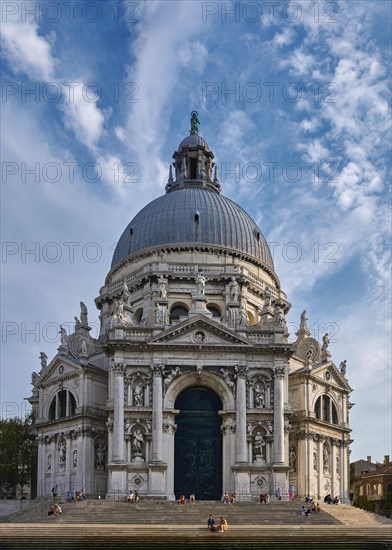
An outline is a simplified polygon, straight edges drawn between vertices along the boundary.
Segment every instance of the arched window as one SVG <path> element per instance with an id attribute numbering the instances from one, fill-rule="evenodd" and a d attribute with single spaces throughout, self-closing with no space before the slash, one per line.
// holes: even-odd
<path id="1" fill-rule="evenodd" d="M 183 306 L 179 305 L 174 307 L 173 307 L 170 313 L 170 317 L 172 322 L 174 321 L 176 322 L 180 320 L 180 317 L 187 317 L 188 315 L 188 310 Z"/>
<path id="2" fill-rule="evenodd" d="M 327 395 L 321 395 L 317 400 L 315 404 L 315 415 L 317 419 L 321 420 L 335 424 L 338 424 L 338 414 L 337 409 L 334 403 L 331 398 Z"/>
<path id="3" fill-rule="evenodd" d="M 70 391 L 66 390 L 60 390 L 53 398 L 49 408 L 49 420 L 54 420 L 74 415 L 76 408 L 76 403 L 75 399 L 73 395 Z"/>
<path id="4" fill-rule="evenodd" d="M 386 485 L 386 493 L 388 494 L 392 493 L 392 483 L 390 483 Z"/>
<path id="5" fill-rule="evenodd" d="M 221 317 L 221 313 L 219 309 L 215 306 L 212 306 L 208 305 L 207 308 L 212 314 L 214 318 L 219 318 Z"/>
<path id="6" fill-rule="evenodd" d="M 134 318 L 135 322 L 140 323 L 142 316 L 143 312 L 143 308 L 138 308 L 140 309 L 137 309 L 134 315 Z"/>

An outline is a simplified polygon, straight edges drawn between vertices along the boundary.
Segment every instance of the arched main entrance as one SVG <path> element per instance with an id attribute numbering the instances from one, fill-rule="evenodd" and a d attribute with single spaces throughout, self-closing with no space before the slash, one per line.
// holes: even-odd
<path id="1" fill-rule="evenodd" d="M 178 397 L 175 403 L 175 408 L 181 411 L 176 420 L 177 426 L 175 437 L 174 488 L 176 499 L 183 494 L 188 498 L 190 493 L 194 493 L 199 500 L 220 500 L 222 490 L 222 438 L 220 429 L 221 421 L 217 411 L 222 410 L 222 402 L 215 392 L 207 388 L 201 387 L 193 387 L 182 392 Z"/>

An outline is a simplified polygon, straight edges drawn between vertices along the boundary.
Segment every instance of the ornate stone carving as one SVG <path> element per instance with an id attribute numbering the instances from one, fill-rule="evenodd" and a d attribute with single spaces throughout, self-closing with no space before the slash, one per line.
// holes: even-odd
<path id="1" fill-rule="evenodd" d="M 296 470 L 297 455 L 295 446 L 291 446 L 289 450 L 289 465 L 290 471 L 291 471 L 295 472 Z"/>
<path id="2" fill-rule="evenodd" d="M 247 316 L 246 309 L 242 304 L 240 308 L 238 311 L 238 320 L 237 325 L 240 327 L 246 327 L 247 323 Z"/>
<path id="3" fill-rule="evenodd" d="M 157 376 L 162 376 L 163 371 L 165 367 L 165 365 L 163 364 L 158 364 L 160 365 L 154 364 L 151 366 L 152 373 L 154 377 Z"/>
<path id="4" fill-rule="evenodd" d="M 163 422 L 163 423 L 162 427 L 164 432 L 171 434 L 174 434 L 176 430 L 176 425 L 172 422 Z"/>
<path id="5" fill-rule="evenodd" d="M 346 376 L 347 362 L 348 361 L 344 360 L 340 363 L 339 368 L 339 369 L 342 375 L 345 376 Z"/>
<path id="6" fill-rule="evenodd" d="M 133 456 L 136 457 L 142 457 L 143 455 L 144 441 L 144 436 L 140 429 L 136 428 L 132 434 L 132 448 Z"/>
<path id="7" fill-rule="evenodd" d="M 158 294 L 158 298 L 163 299 L 167 299 L 167 285 L 168 281 L 161 273 L 158 278 L 158 288 L 157 286 Z"/>
<path id="8" fill-rule="evenodd" d="M 323 448 L 323 471 L 325 472 L 329 472 L 329 449 L 326 443 L 324 443 Z"/>
<path id="9" fill-rule="evenodd" d="M 199 343 L 203 343 L 205 340 L 206 336 L 204 332 L 199 330 L 194 333 L 194 340 Z"/>
<path id="10" fill-rule="evenodd" d="M 248 367 L 245 365 L 236 365 L 235 368 L 236 377 L 239 378 L 247 378 Z"/>
<path id="11" fill-rule="evenodd" d="M 136 406 L 143 406 L 144 404 L 144 388 L 141 383 L 137 383 L 133 388 L 133 405 Z"/>
<path id="12" fill-rule="evenodd" d="M 60 340 L 61 344 L 60 348 L 64 348 L 63 349 L 65 352 L 68 348 L 68 337 L 65 329 L 61 324 L 60 326 L 60 333 L 59 331 L 60 336 Z"/>
<path id="13" fill-rule="evenodd" d="M 256 384 L 254 388 L 254 404 L 256 408 L 264 408 L 265 406 L 265 393 L 264 389 L 261 388 L 259 384 Z"/>
<path id="14" fill-rule="evenodd" d="M 266 444 L 264 438 L 261 433 L 260 431 L 257 431 L 255 435 L 254 434 L 253 439 L 252 450 L 253 448 L 254 461 L 260 461 L 260 459 L 264 461 L 265 445 Z"/>
<path id="15" fill-rule="evenodd" d="M 318 342 L 314 338 L 308 337 L 310 338 L 306 338 L 298 344 L 295 354 L 298 358 L 307 363 L 314 364 L 320 360 L 320 347 Z"/>
<path id="16" fill-rule="evenodd" d="M 167 306 L 162 304 L 156 303 L 154 307 L 155 320 L 155 324 L 160 325 L 165 325 L 167 322 Z"/>
<path id="17" fill-rule="evenodd" d="M 47 356 L 44 352 L 40 352 L 40 356 L 39 356 L 41 364 L 41 371 L 43 371 L 47 366 L 47 361 L 48 357 Z"/>
<path id="18" fill-rule="evenodd" d="M 82 300 L 80 303 L 81 314 L 80 312 L 80 321 L 82 326 L 87 327 L 88 327 L 88 311 L 87 307 Z"/>
<path id="19" fill-rule="evenodd" d="M 224 434 L 231 434 L 235 433 L 236 429 L 236 422 L 231 418 L 226 419 L 221 426 L 221 432 Z"/>
<path id="20" fill-rule="evenodd" d="M 165 373 L 164 372 L 163 391 L 163 395 L 165 395 L 168 388 L 174 379 L 180 375 L 180 369 L 178 366 L 175 368 L 170 370 Z"/>
<path id="21" fill-rule="evenodd" d="M 284 380 L 286 371 L 285 367 L 275 367 L 274 370 L 274 376 L 275 378 L 280 380 Z"/>
<path id="22" fill-rule="evenodd" d="M 66 444 L 65 440 L 61 440 L 59 444 L 58 454 L 59 458 L 59 463 L 60 467 L 64 467 L 66 462 Z"/>
<path id="23" fill-rule="evenodd" d="M 221 368 L 220 371 L 224 380 L 226 384 L 233 394 L 234 398 L 235 396 L 235 394 L 236 386 L 230 374 L 227 369 Z"/>
<path id="24" fill-rule="evenodd" d="M 126 281 L 124 281 L 121 294 L 121 299 L 122 301 L 125 306 L 131 307 L 131 295 L 128 287 L 126 283 Z"/>
<path id="25" fill-rule="evenodd" d="M 113 363 L 112 368 L 113 371 L 115 376 L 123 376 L 125 372 L 126 368 L 124 364 L 122 363 Z"/>
<path id="26" fill-rule="evenodd" d="M 322 352 L 327 350 L 329 345 L 330 340 L 329 339 L 328 333 L 325 333 L 323 337 L 322 338 L 322 345 L 321 350 Z"/>
<path id="27" fill-rule="evenodd" d="M 239 297 L 239 288 L 238 283 L 234 277 L 231 277 L 231 280 L 229 284 L 229 297 L 232 302 L 237 302 Z"/>
<path id="28" fill-rule="evenodd" d="M 287 331 L 287 326 L 285 316 L 283 310 L 280 306 L 276 305 L 275 307 L 274 314 L 275 326 L 275 330 L 284 332 L 285 334 Z"/>
<path id="29" fill-rule="evenodd" d="M 95 444 L 95 469 L 97 470 L 104 471 L 106 466 L 106 446 L 102 441 L 98 440 Z"/>
<path id="30" fill-rule="evenodd" d="M 199 270 L 195 277 L 196 288 L 197 290 L 197 294 L 202 295 L 206 294 L 205 293 L 205 289 L 206 279 L 202 272 L 201 268 L 199 268 Z"/>

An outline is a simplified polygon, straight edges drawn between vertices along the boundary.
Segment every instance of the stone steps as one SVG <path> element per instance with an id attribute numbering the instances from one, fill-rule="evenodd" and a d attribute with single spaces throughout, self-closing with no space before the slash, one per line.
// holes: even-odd
<path id="1" fill-rule="evenodd" d="M 132 524 L 147 525 L 205 525 L 209 514 L 213 513 L 217 521 L 220 515 L 224 515 L 229 524 L 248 525 L 300 525 L 307 521 L 317 525 L 338 524 L 340 520 L 323 511 L 318 514 L 313 512 L 309 518 L 301 516 L 299 511 L 301 502 L 275 502 L 267 505 L 254 502 L 236 503 L 232 505 L 225 505 L 220 502 L 202 501 L 192 504 L 180 505 L 174 502 L 160 501 L 142 501 L 136 504 L 116 501 L 90 500 L 81 502 L 67 503 L 61 503 L 63 513 L 60 517 L 53 519 L 46 515 L 51 501 L 41 502 L 33 505 L 27 510 L 12 514 L 4 518 L 5 522 L 23 523 L 30 522 L 39 523 L 80 524 L 121 524 L 128 525 Z"/>
<path id="2" fill-rule="evenodd" d="M 312 513 L 309 519 L 300 515 L 299 510 L 302 502 L 273 502 L 267 505 L 250 502 L 238 502 L 233 505 L 224 505 L 220 502 L 198 502 L 194 505 L 163 501 L 143 501 L 133 504 L 117 501 L 91 500 L 75 503 L 62 503 L 63 515 L 53 520 L 46 515 L 51 500 L 33 502 L 28 509 L 3 518 L 0 536 L 0 547 L 4 550 L 89 549 L 99 550 L 104 548 L 113 550 L 130 548 L 159 550 L 180 548 L 205 549 L 222 546 L 226 549 L 298 549 L 314 550 L 325 549 L 342 550 L 381 549 L 392 548 L 392 521 L 387 524 L 380 523 L 374 515 L 349 506 L 325 506 L 320 514 Z M 210 533 L 206 527 L 206 521 L 210 512 L 218 519 L 221 514 L 228 518 L 229 530 L 224 533 Z"/>
<path id="3" fill-rule="evenodd" d="M 372 525 L 376 526 L 381 524 L 388 525 L 392 528 L 392 519 L 384 517 L 350 505 L 344 504 L 339 504 L 338 506 L 330 505 L 326 506 L 326 512 L 347 525 Z"/>
<path id="4" fill-rule="evenodd" d="M 175 525 L 168 526 L 158 525 L 135 525 L 129 526 L 123 525 L 79 524 L 77 528 L 73 525 L 52 524 L 48 525 L 22 524 L 3 524 L 1 531 L 1 547 L 8 550 L 20 548 L 38 549 L 42 550 L 56 548 L 92 548 L 96 549 L 105 548 L 113 549 L 136 548 L 194 548 L 207 548 L 223 546 L 227 549 L 258 548 L 262 547 L 270 549 L 287 548 L 315 549 L 331 548 L 335 550 L 368 548 L 372 550 L 391 548 L 391 530 L 384 526 L 362 528 L 337 525 L 317 526 L 307 523 L 302 526 L 276 526 L 262 527 L 255 525 L 246 527 L 232 525 L 226 533 L 211 533 L 203 526 Z"/>

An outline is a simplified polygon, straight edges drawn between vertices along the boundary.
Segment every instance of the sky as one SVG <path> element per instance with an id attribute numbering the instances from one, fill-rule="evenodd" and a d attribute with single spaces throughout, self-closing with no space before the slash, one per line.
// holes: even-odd
<path id="1" fill-rule="evenodd" d="M 391 316 L 390 247 L 391 114 L 390 110 L 391 2 L 384 0 L 359 1 L 230 2 L 180 0 L 19 2 L 3 0 L 1 7 L 2 54 L 1 191 L 2 288 L 1 301 L 1 417 L 23 416 L 30 408 L 25 398 L 31 395 L 31 373 L 40 369 L 39 353 L 43 350 L 51 360 L 59 345 L 59 324 L 71 333 L 81 300 L 87 304 L 93 337 L 98 335 L 98 312 L 93 304 L 108 272 L 116 242 L 131 219 L 146 203 L 163 194 L 172 154 L 189 131 L 191 110 L 199 111 L 200 132 L 215 154 L 223 194 L 241 205 L 259 225 L 273 253 L 276 272 L 292 306 L 287 319 L 293 342 L 301 311 L 306 309 L 312 335 L 320 340 L 326 331 L 330 336 L 330 350 L 336 365 L 346 358 L 348 379 L 352 388 L 350 421 L 353 431 L 351 461 L 371 455 L 374 462 L 391 453 Z"/>

